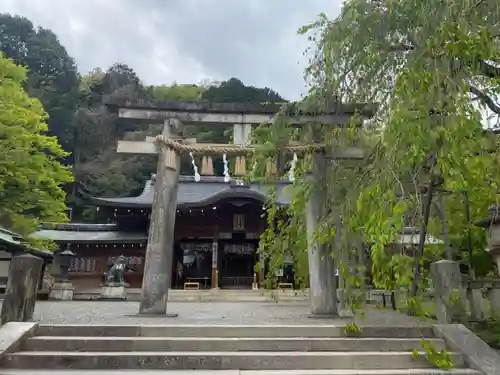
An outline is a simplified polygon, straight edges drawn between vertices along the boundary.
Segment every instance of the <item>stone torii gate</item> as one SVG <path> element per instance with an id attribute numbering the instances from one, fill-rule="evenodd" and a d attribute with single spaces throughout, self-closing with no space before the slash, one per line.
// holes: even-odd
<path id="1" fill-rule="evenodd" d="M 167 314 L 167 301 L 171 278 L 180 160 L 179 154 L 183 152 L 244 154 L 253 148 L 248 145 L 252 126 L 272 121 L 281 106 L 276 104 L 249 104 L 165 101 L 161 102 L 128 101 L 120 104 L 108 104 L 108 109 L 118 112 L 119 118 L 141 120 L 149 123 L 158 122 L 163 123 L 163 132 L 155 140 L 149 139 L 143 142 L 119 141 L 117 152 L 123 153 L 146 154 L 159 154 L 146 255 L 139 315 L 148 315 L 175 316 L 175 314 Z M 325 214 L 325 195 L 323 189 L 316 189 L 308 204 L 307 226 L 310 285 L 309 292 L 311 314 L 321 316 L 337 314 L 335 268 L 327 247 L 313 240 L 313 235 Z M 330 113 L 312 116 L 304 115 L 289 118 L 291 123 L 298 126 L 315 123 L 336 126 L 347 126 L 355 113 L 370 118 L 373 110 L 368 105 L 356 105 L 342 104 Z M 229 145 L 217 144 L 199 144 L 194 140 L 184 138 L 183 125 L 189 123 L 217 124 L 224 123 L 233 125 L 233 134 L 234 144 Z M 313 177 L 319 180 L 326 170 L 326 159 L 322 157 L 324 145 L 289 145 L 284 148 L 290 152 L 317 152 L 313 166 Z M 359 159 L 364 157 L 359 149 L 346 149 L 329 156 L 338 159 Z"/>

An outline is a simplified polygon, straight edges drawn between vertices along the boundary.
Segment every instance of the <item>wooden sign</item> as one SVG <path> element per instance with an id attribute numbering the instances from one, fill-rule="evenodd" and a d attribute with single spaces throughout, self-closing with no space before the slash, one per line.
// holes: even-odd
<path id="1" fill-rule="evenodd" d="M 234 214 L 233 219 L 233 230 L 236 231 L 241 231 L 245 229 L 245 215 L 243 214 Z"/>

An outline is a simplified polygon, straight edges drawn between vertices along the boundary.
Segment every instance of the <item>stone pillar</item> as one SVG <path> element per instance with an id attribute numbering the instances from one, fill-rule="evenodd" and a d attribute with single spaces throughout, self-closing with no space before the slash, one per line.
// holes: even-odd
<path id="1" fill-rule="evenodd" d="M 7 284 L 5 297 L 2 305 L 1 314 L 1 325 L 11 321 L 24 322 L 32 320 L 37 296 L 37 292 L 43 264 L 43 260 L 35 256 L 28 254 L 23 254 L 12 257 L 9 269 L 9 275 Z"/>
<path id="2" fill-rule="evenodd" d="M 173 256 L 174 234 L 176 216 L 178 187 L 180 167 L 180 156 L 175 156 L 174 168 L 167 159 L 171 156 L 166 147 L 162 145 L 157 168 L 156 180 L 154 184 L 154 197 L 151 216 L 142 287 L 142 297 L 140 302 L 139 315 L 154 315 L 177 316 L 173 314 L 167 314 L 168 289 L 171 283 L 171 277 Z M 164 121 L 163 136 L 167 138 L 181 130 L 182 125 L 178 119 L 171 118 Z"/>
<path id="3" fill-rule="evenodd" d="M 497 276 L 500 277 L 500 239 L 499 237 L 498 242 L 499 243 L 493 243 L 492 238 L 493 232 L 488 241 L 488 250 L 489 252 L 492 256 L 496 264 L 497 268 Z M 500 225 L 496 225 L 492 228 L 492 232 L 496 231 L 500 232 L 500 226 Z M 500 237 L 500 236 L 500 233 L 497 235 Z"/>
<path id="4" fill-rule="evenodd" d="M 212 289 L 219 289 L 218 280 L 218 243 L 217 238 L 214 238 L 212 245 L 212 272 L 211 276 L 212 282 L 211 280 Z"/>
<path id="5" fill-rule="evenodd" d="M 500 206 L 496 205 L 491 205 L 488 210 L 488 218 L 475 223 L 486 229 L 488 233 L 487 244 L 487 248 L 496 263 L 497 267 L 498 276 L 500 276 L 500 215 L 497 213 L 500 212 Z M 500 282 L 498 280 L 492 280 L 490 285 L 488 285 L 488 298 L 492 315 L 496 316 L 500 316 Z"/>
<path id="6" fill-rule="evenodd" d="M 500 316 L 500 282 L 496 280 L 489 283 L 486 288 L 487 290 L 487 297 L 489 302 L 491 315 L 496 316 Z"/>
<path id="7" fill-rule="evenodd" d="M 460 270 L 458 262 L 447 260 L 442 260 L 431 264 L 430 270 L 434 288 L 434 293 L 436 308 L 436 315 L 439 324 L 449 324 L 453 321 L 460 320 L 465 316 L 466 312 L 465 304 L 466 302 L 466 294 L 462 282 Z"/>
<path id="8" fill-rule="evenodd" d="M 471 314 L 474 320 L 479 321 L 483 321 L 485 318 L 485 307 L 483 295 L 483 291 L 484 283 L 479 281 L 470 281 L 467 291 L 469 304 L 470 308 Z"/>
<path id="9" fill-rule="evenodd" d="M 311 315 L 315 317 L 336 316 L 338 312 L 337 309 L 337 302 L 335 272 L 334 261 L 329 251 L 329 247 L 324 244 L 319 243 L 315 238 L 316 232 L 327 215 L 326 208 L 326 187 L 324 181 L 326 174 L 326 161 L 323 154 L 317 153 L 313 161 L 312 176 L 314 185 L 307 206 L 307 233 L 309 276 L 309 296 Z"/>

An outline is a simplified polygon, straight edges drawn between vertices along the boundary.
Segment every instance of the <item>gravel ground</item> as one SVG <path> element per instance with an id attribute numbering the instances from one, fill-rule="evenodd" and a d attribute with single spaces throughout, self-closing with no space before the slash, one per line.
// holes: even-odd
<path id="1" fill-rule="evenodd" d="M 180 314 L 176 318 L 150 317 L 138 317 L 132 315 L 137 314 L 139 307 L 139 302 L 70 301 L 66 302 L 37 301 L 34 319 L 40 323 L 53 324 L 150 324 L 154 325 L 169 324 L 263 325 L 322 324 L 337 324 L 342 325 L 352 320 L 348 318 L 336 319 L 312 319 L 308 317 L 309 310 L 307 304 L 303 303 L 244 302 L 171 302 L 168 306 L 168 312 Z M 367 307 L 365 311 L 365 318 L 358 320 L 361 325 L 395 325 L 404 326 L 425 325 L 429 323 L 427 322 L 386 309 L 379 309 L 372 307 Z"/>

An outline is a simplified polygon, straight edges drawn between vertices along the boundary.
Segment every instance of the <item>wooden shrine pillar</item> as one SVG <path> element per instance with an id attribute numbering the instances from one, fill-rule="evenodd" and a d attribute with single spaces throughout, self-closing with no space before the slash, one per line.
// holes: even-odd
<path id="1" fill-rule="evenodd" d="M 212 260 L 211 281 L 211 285 L 212 289 L 219 289 L 218 260 L 219 256 L 218 255 L 218 239 L 216 236 L 213 240 L 212 247 Z"/>
<path id="2" fill-rule="evenodd" d="M 325 182 L 327 163 L 324 154 L 317 152 L 314 156 L 312 168 L 313 187 L 307 205 L 307 237 L 308 253 L 309 275 L 309 296 L 311 313 L 312 317 L 319 317 L 336 316 L 338 312 L 337 307 L 337 298 L 334 260 L 329 252 L 329 246 L 321 243 L 315 239 L 317 230 L 324 221 L 327 215 L 327 202 L 326 180 Z"/>
<path id="3" fill-rule="evenodd" d="M 164 145 L 160 145 L 160 152 L 157 169 L 156 179 L 154 183 L 154 197 L 151 214 L 142 288 L 142 295 L 140 303 L 139 314 L 144 315 L 167 315 L 167 308 L 168 292 L 171 282 L 171 276 L 172 270 L 175 222 L 176 218 L 177 198 L 180 169 L 180 157 Z M 182 131 L 182 125 L 178 119 L 170 118 L 165 120 L 162 134 L 166 139 Z"/>
<path id="4" fill-rule="evenodd" d="M 251 143 L 251 138 L 252 124 L 233 124 L 233 145 L 246 146 Z M 236 156 L 235 162 L 234 175 L 240 178 L 246 174 L 246 158 L 244 155 Z"/>

